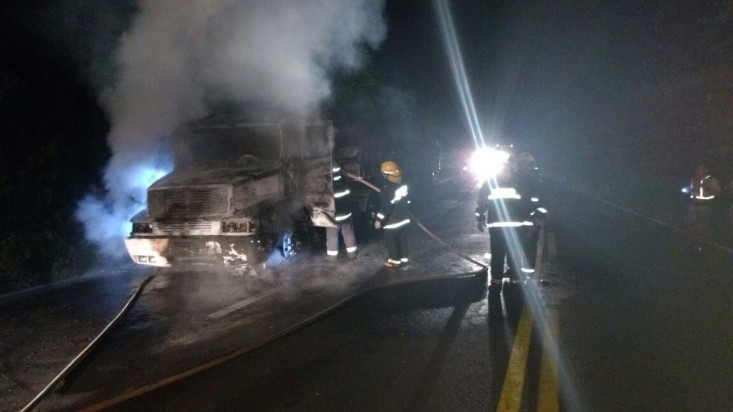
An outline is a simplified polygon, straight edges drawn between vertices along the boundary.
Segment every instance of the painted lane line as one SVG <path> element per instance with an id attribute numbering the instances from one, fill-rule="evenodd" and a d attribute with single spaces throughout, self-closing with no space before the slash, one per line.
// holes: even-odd
<path id="1" fill-rule="evenodd" d="M 544 337 L 546 342 L 543 346 L 542 361 L 541 360 L 539 383 L 538 393 L 537 412 L 559 412 L 559 407 L 558 386 L 557 369 L 553 358 L 548 348 L 556 338 L 557 334 L 557 311 L 553 310 L 546 311 L 547 336 Z"/>
<path id="2" fill-rule="evenodd" d="M 517 328 L 515 339 L 512 348 L 508 366 L 497 408 L 497 412 L 512 412 L 519 411 L 521 406 L 523 389 L 532 329 L 532 317 L 527 304 L 525 304 Z"/>
<path id="3" fill-rule="evenodd" d="M 262 294 L 256 295 L 233 304 L 229 306 L 217 311 L 212 313 L 207 316 L 208 319 L 217 319 L 225 316 L 235 311 L 242 309 L 247 306 L 261 299 L 273 294 L 277 291 L 273 289 L 269 291 Z"/>

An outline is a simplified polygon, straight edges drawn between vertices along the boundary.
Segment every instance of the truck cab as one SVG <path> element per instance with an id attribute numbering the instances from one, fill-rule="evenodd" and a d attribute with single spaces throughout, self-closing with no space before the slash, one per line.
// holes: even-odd
<path id="1" fill-rule="evenodd" d="M 132 218 L 132 230 L 124 243 L 133 262 L 144 265 L 166 267 L 188 264 L 211 264 L 229 266 L 248 266 L 262 261 L 275 249 L 287 257 L 292 251 L 292 235 L 298 225 L 323 223 L 324 218 L 334 207 L 329 175 L 331 162 L 330 151 L 333 132 L 330 122 L 316 122 L 300 125 L 274 121 L 256 122 L 242 118 L 214 117 L 187 125 L 175 133 L 172 145 L 174 161 L 173 171 L 155 182 L 147 189 L 147 207 Z"/>

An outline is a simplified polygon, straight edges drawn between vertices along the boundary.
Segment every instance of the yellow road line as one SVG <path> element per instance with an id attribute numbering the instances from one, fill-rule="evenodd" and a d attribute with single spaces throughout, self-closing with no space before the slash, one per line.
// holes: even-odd
<path id="1" fill-rule="evenodd" d="M 527 304 L 525 304 L 517 327 L 516 334 L 512 348 L 508 366 L 497 408 L 497 412 L 510 412 L 519 411 L 521 404 L 525 373 L 526 369 L 532 329 L 532 317 Z"/>
<path id="2" fill-rule="evenodd" d="M 554 364 L 554 360 L 547 348 L 553 343 L 547 342 L 557 337 L 557 313 L 553 310 L 546 311 L 547 336 L 544 336 L 545 342 L 542 357 L 539 380 L 538 397 L 537 412 L 555 412 L 559 411 L 558 385 L 556 368 Z"/>

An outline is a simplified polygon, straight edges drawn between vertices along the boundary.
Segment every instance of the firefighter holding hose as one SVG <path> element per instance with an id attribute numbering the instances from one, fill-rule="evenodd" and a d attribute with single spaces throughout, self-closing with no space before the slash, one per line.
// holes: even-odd
<path id="1" fill-rule="evenodd" d="M 408 246 L 406 230 L 410 222 L 408 190 L 408 185 L 403 182 L 402 175 L 398 165 L 393 161 L 386 161 L 381 164 L 380 171 L 385 183 L 381 189 L 381 199 L 380 206 L 374 226 L 377 229 L 384 229 L 384 239 L 388 254 L 388 258 L 383 265 L 388 268 L 398 268 L 406 266 L 409 262 L 408 255 Z"/>
<path id="2" fill-rule="evenodd" d="M 515 157 L 510 151 L 499 148 L 489 153 L 493 157 L 487 161 L 502 163 L 501 167 L 496 167 L 496 173 L 486 177 L 480 189 L 475 213 L 478 229 L 483 232 L 488 225 L 490 240 L 491 262 L 491 280 L 489 288 L 490 295 L 501 292 L 503 283 L 505 262 L 508 262 L 509 271 L 507 273 L 512 280 L 520 281 L 519 272 L 528 277 L 534 272 L 535 257 L 538 237 L 538 231 L 535 224 L 546 211 L 539 204 L 538 190 L 539 182 L 534 165 L 534 158 L 526 152 Z"/>
<path id="3" fill-rule="evenodd" d="M 326 227 L 326 247 L 327 251 L 326 260 L 333 262 L 337 261 L 339 252 L 339 233 L 343 238 L 348 259 L 357 259 L 357 246 L 352 219 L 352 215 L 350 199 L 351 192 L 343 174 L 340 165 L 333 161 L 331 170 L 333 186 L 333 194 L 335 206 L 335 211 L 332 221 L 335 226 L 331 227 Z"/>

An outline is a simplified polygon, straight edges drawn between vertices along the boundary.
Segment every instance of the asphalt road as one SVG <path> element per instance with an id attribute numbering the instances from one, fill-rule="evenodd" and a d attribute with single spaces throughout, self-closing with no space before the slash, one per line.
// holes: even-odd
<path id="1" fill-rule="evenodd" d="M 683 234 L 652 221 L 558 187 L 550 187 L 552 222 L 543 258 L 544 270 L 531 283 L 505 290 L 500 299 L 474 298 L 475 284 L 463 278 L 434 280 L 431 276 L 471 271 L 476 267 L 447 254 L 419 233 L 413 233 L 414 268 L 393 274 L 380 269 L 381 245 L 364 246 L 362 260 L 343 274 L 346 266 L 323 266 L 313 259 L 275 278 L 244 279 L 223 274 L 158 274 L 129 316 L 79 372 L 40 406 L 39 410 L 76 409 L 99 402 L 187 370 L 252 342 L 272 330 L 281 330 L 339 302 L 350 293 L 400 279 L 424 282 L 372 290 L 305 328 L 207 370 L 110 407 L 119 410 L 549 410 L 559 402 L 560 410 L 583 411 L 726 411 L 733 410 L 733 345 L 730 252 L 710 246 L 699 255 L 690 254 Z M 61 287 L 34 294 L 33 303 L 20 298 L 0 302 L 2 313 L 23 313 L 26 321 L 3 316 L 3 374 L 6 393 L 14 394 L 11 410 L 16 409 L 65 358 L 90 335 L 104 316 L 78 323 L 90 325 L 77 331 L 68 325 L 88 311 L 56 311 L 76 294 L 76 301 L 85 289 Z M 443 198 L 425 224 L 453 245 L 476 259 L 485 259 L 487 236 L 474 231 L 472 195 L 461 192 Z M 69 331 L 76 333 L 77 344 L 43 362 L 36 354 L 50 352 L 55 340 L 70 339 Z M 113 307 L 141 277 L 125 274 L 126 284 L 106 304 Z M 98 286 L 85 296 L 97 296 L 111 288 Z M 36 347 L 28 336 L 45 336 Z"/>
<path id="2" fill-rule="evenodd" d="M 568 371 L 567 385 L 573 389 L 573 402 L 584 410 L 631 411 L 733 411 L 733 321 L 733 254 L 732 250 L 706 245 L 702 254 L 692 252 L 685 234 L 647 218 L 571 193 L 560 192 L 553 226 L 557 241 L 557 263 L 561 279 L 573 285 L 573 295 L 562 300 L 559 331 L 564 362 Z"/>
<path id="3" fill-rule="evenodd" d="M 507 410 L 506 390 L 522 394 L 515 410 L 552 410 L 553 406 L 543 395 L 542 358 L 557 349 L 554 365 L 559 377 L 556 383 L 561 411 L 733 411 L 733 337 L 731 329 L 731 252 L 710 246 L 700 255 L 690 255 L 685 235 L 668 227 L 555 186 L 553 190 L 553 230 L 544 282 L 505 292 L 499 302 L 482 299 L 474 303 L 462 298 L 461 285 L 449 282 L 392 288 L 367 295 L 325 320 L 227 364 L 120 406 L 120 410 L 461 410 Z M 518 390 L 508 385 L 515 362 L 522 308 L 534 308 L 535 327 L 526 352 L 523 387 Z M 465 227 L 466 216 L 456 216 L 453 225 Z"/>

